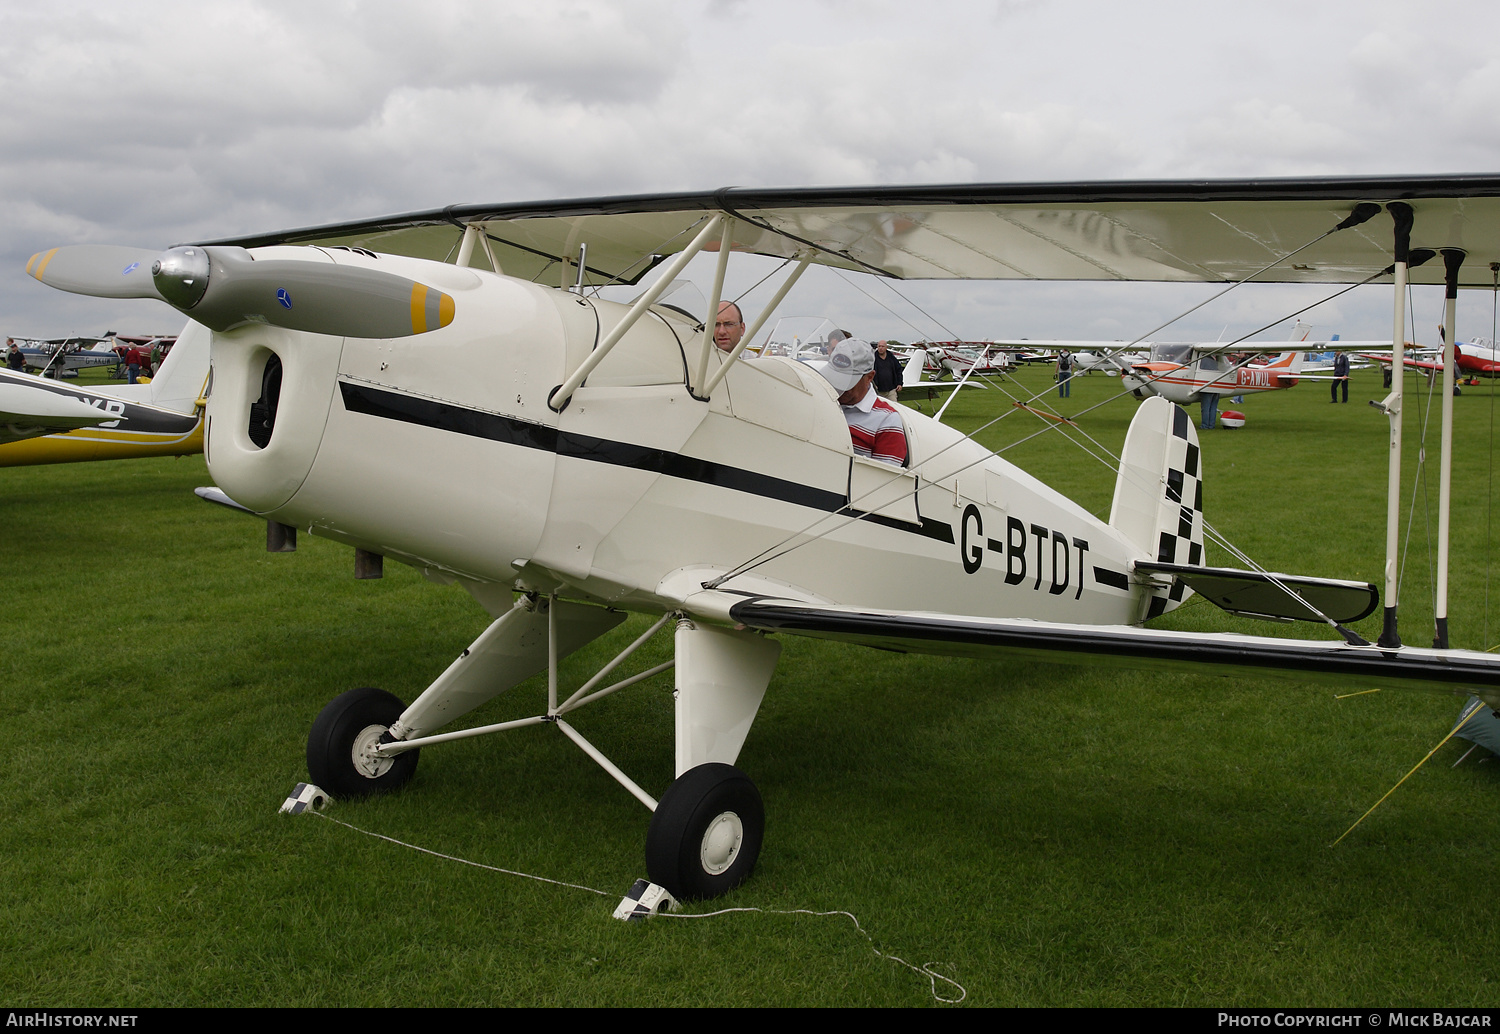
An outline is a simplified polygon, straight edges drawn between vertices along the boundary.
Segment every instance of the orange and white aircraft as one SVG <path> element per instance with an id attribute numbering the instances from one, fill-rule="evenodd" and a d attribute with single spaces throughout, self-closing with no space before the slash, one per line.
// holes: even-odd
<path id="1" fill-rule="evenodd" d="M 1122 381 L 1138 399 L 1156 395 L 1181 405 L 1199 401 L 1204 394 L 1240 395 L 1295 387 L 1305 354 L 1301 351 L 1277 353 L 1269 362 L 1257 363 L 1238 352 L 1226 353 L 1221 346 L 1188 345 L 1154 345 L 1149 362 L 1132 364 L 1122 375 Z"/>
<path id="2" fill-rule="evenodd" d="M 1081 340 L 1026 340 L 1025 345 L 1073 355 L 1075 374 L 1096 368 L 1119 373 L 1123 383 L 1137 398 L 1159 396 L 1182 406 L 1200 401 L 1205 394 L 1222 396 L 1248 394 L 1293 387 L 1297 384 L 1306 352 L 1351 347 L 1350 343 L 1309 340 L 1311 328 L 1299 321 L 1292 329 L 1289 342 L 1298 350 L 1288 350 L 1286 345 L 1269 346 L 1260 341 L 1174 342 L 1155 341 L 1109 342 Z M 1380 342 L 1368 342 L 1365 347 L 1378 347 Z M 1021 341 L 997 341 L 1007 346 Z M 1264 354 L 1275 351 L 1268 361 Z"/>

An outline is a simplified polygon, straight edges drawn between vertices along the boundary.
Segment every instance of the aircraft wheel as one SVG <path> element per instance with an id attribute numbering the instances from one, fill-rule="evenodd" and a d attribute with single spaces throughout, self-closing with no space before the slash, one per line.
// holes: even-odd
<path id="1" fill-rule="evenodd" d="M 369 753 L 406 708 L 395 695 L 376 688 L 362 687 L 345 692 L 325 706 L 314 722 L 307 742 L 307 765 L 311 781 L 337 798 L 346 799 L 393 791 L 406 783 L 412 777 L 418 761 L 419 748 L 385 759 Z"/>
<path id="2" fill-rule="evenodd" d="M 764 835 L 764 809 L 760 795 L 750 779 L 731 765 L 712 763 L 698 766 L 681 775 L 666 791 L 655 810 L 647 836 L 646 859 L 649 878 L 683 901 L 725 895 L 748 878 L 756 863 Z"/>

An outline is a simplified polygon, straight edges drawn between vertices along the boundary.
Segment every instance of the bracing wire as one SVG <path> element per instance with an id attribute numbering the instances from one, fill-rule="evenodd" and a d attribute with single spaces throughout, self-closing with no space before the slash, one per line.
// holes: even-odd
<path id="1" fill-rule="evenodd" d="M 741 300 L 747 296 L 767 280 L 785 268 L 795 260 L 794 258 L 787 258 L 748 288 L 733 299 L 732 302 L 738 307 Z"/>
<path id="2" fill-rule="evenodd" d="M 715 589 L 723 585 L 728 580 L 779 558 L 802 546 L 818 540 L 857 520 L 861 520 L 868 515 L 851 511 L 857 502 L 879 491 L 898 478 L 910 474 L 916 474 L 925 466 L 962 442 L 972 440 L 979 434 L 1015 411 L 1011 410 L 998 416 L 906 470 L 896 472 L 885 482 L 869 490 L 858 499 L 851 499 L 847 505 L 834 513 L 821 516 L 803 528 L 785 537 L 705 584 L 706 588 Z M 1341 225 L 1321 234 L 1300 247 L 1276 259 L 1207 299 L 1195 305 L 1124 346 L 1121 350 L 1129 348 L 1217 298 L 1221 297 L 1230 290 L 1242 285 L 1265 271 L 1321 241 L 1345 225 Z M 1217 348 L 1211 354 L 1217 354 L 1230 349 L 1254 335 L 1338 297 L 1357 287 L 1362 286 L 1388 274 L 1390 270 L 1383 270 L 1356 284 L 1350 285 L 1322 299 Z M 1076 414 L 1081 415 L 1131 393 L 1131 389 L 1127 389 Z M 1006 447 L 1012 448 L 1060 425 L 1048 423 L 1042 429 Z M 937 320 L 903 296 L 888 283 L 890 289 L 924 314 L 947 333 L 953 334 Z M 1023 408 L 1048 394 L 1051 389 L 1043 389 L 1016 407 Z M 952 477 L 984 461 L 985 457 L 980 458 L 956 470 L 948 472 L 947 476 Z M 1288 594 L 1302 602 L 1315 612 L 1321 614 L 1287 586 L 1280 585 Z M 1248 357 L 1220 376 L 1226 376 L 1250 361 Z M 823 522 L 829 522 L 827 527 L 815 534 L 810 534 Z M 1329 624 L 1338 629 L 1337 623 L 1322 615 Z M 1017 402 L 1016 397 L 1005 391 L 1006 396 Z M 1163 375 L 1158 375 L 1147 380 L 1148 384 Z M 1098 447 L 1108 455 L 1109 450 Z"/>
<path id="3" fill-rule="evenodd" d="M 1426 475 L 1426 454 L 1429 426 L 1433 408 L 1432 396 L 1438 376 L 1429 379 L 1425 410 L 1422 395 L 1418 394 L 1416 400 L 1420 415 L 1420 432 L 1416 469 L 1414 473 L 1413 490 L 1406 531 L 1403 540 L 1397 579 L 1397 599 L 1400 598 L 1407 562 L 1410 552 L 1410 542 L 1419 493 L 1423 504 L 1428 556 L 1429 579 L 1432 586 L 1434 613 L 1436 609 L 1436 596 L 1435 561 L 1432 554 L 1432 539 L 1430 505 Z M 1408 284 L 1408 303 L 1406 307 L 1411 323 L 1412 342 L 1416 341 L 1415 322 L 1415 300 L 1412 285 Z M 1396 372 L 1393 355 L 1392 368 L 1394 376 L 1404 376 L 1404 371 Z"/>
<path id="4" fill-rule="evenodd" d="M 1013 409 L 999 415 L 908 469 L 894 474 L 887 482 L 873 488 L 857 499 L 852 499 L 846 508 L 821 516 L 803 528 L 789 535 L 706 584 L 707 588 L 717 588 L 729 579 L 779 558 L 800 547 L 822 538 L 857 520 L 863 519 L 864 514 L 847 512 L 859 501 L 882 490 L 890 482 L 908 473 L 914 474 L 962 442 L 973 440 L 977 435 L 1014 413 Z M 996 455 L 1025 443 L 1061 425 L 1047 423 L 1042 428 L 997 451 Z M 1076 418 L 1126 396 L 1132 393 L 1127 389 L 1074 414 Z M 1298 315 L 1309 310 L 1383 274 L 1377 274 L 1360 284 L 1352 285 L 1319 302 L 1305 307 L 1292 315 Z M 988 457 L 982 456 L 967 464 L 950 472 L 946 476 L 953 477 L 985 461 Z M 809 535 L 819 524 L 842 516 L 846 518 L 813 535 Z M 1248 357 L 1226 371 L 1224 375 L 1233 372 L 1252 360 Z M 1048 393 L 1048 389 L 1030 397 L 1020 408 Z M 1266 326 L 1273 327 L 1291 317 L 1283 317 Z M 1227 348 L 1244 340 L 1243 337 L 1223 347 Z M 1096 446 L 1109 455 L 1109 450 L 1095 442 Z M 1158 378 L 1150 378 L 1148 383 Z"/>

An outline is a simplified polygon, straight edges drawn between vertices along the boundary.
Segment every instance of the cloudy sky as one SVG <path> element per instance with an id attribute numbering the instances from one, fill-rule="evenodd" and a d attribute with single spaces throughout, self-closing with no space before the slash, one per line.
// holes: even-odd
<path id="1" fill-rule="evenodd" d="M 1500 8 L 1476 3 L 961 2 L 646 0 L 603 2 L 368 3 L 332 0 L 26 4 L 0 0 L 0 331 L 14 335 L 171 330 L 181 320 L 163 305 L 76 298 L 46 289 L 23 274 L 28 255 L 56 244 L 91 242 L 149 246 L 461 204 L 747 186 L 1161 178 L 1500 172 Z M 867 336 L 1133 337 L 1206 296 L 1204 286 L 969 284 L 900 284 L 926 316 L 878 283 L 859 284 L 894 313 L 834 274 L 814 271 L 799 284 L 782 311 L 829 316 Z M 1162 336 L 1239 335 L 1313 300 L 1303 289 L 1267 287 L 1236 292 Z M 1389 288 L 1368 287 L 1314 313 L 1313 323 L 1347 338 L 1389 336 Z M 1466 292 L 1459 328 L 1488 334 L 1492 318 L 1489 294 Z M 1421 340 L 1440 313 L 1437 290 L 1413 300 Z M 736 258 L 730 287 L 742 291 L 770 267 Z"/>

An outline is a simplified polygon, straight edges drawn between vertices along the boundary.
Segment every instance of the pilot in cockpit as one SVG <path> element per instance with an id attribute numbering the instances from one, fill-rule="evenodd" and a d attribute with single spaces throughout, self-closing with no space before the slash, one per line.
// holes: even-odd
<path id="1" fill-rule="evenodd" d="M 895 466 L 905 466 L 908 454 L 903 422 L 899 413 L 890 403 L 879 397 L 874 388 L 874 350 L 866 341 L 847 337 L 833 346 L 827 363 L 820 372 L 839 394 L 838 400 L 849 426 L 853 448 L 856 454 Z"/>
<path id="2" fill-rule="evenodd" d="M 745 333 L 745 326 L 740 308 L 735 302 L 725 300 L 720 302 L 714 329 L 714 341 L 719 350 L 726 353 L 732 352 L 739 343 Z"/>

